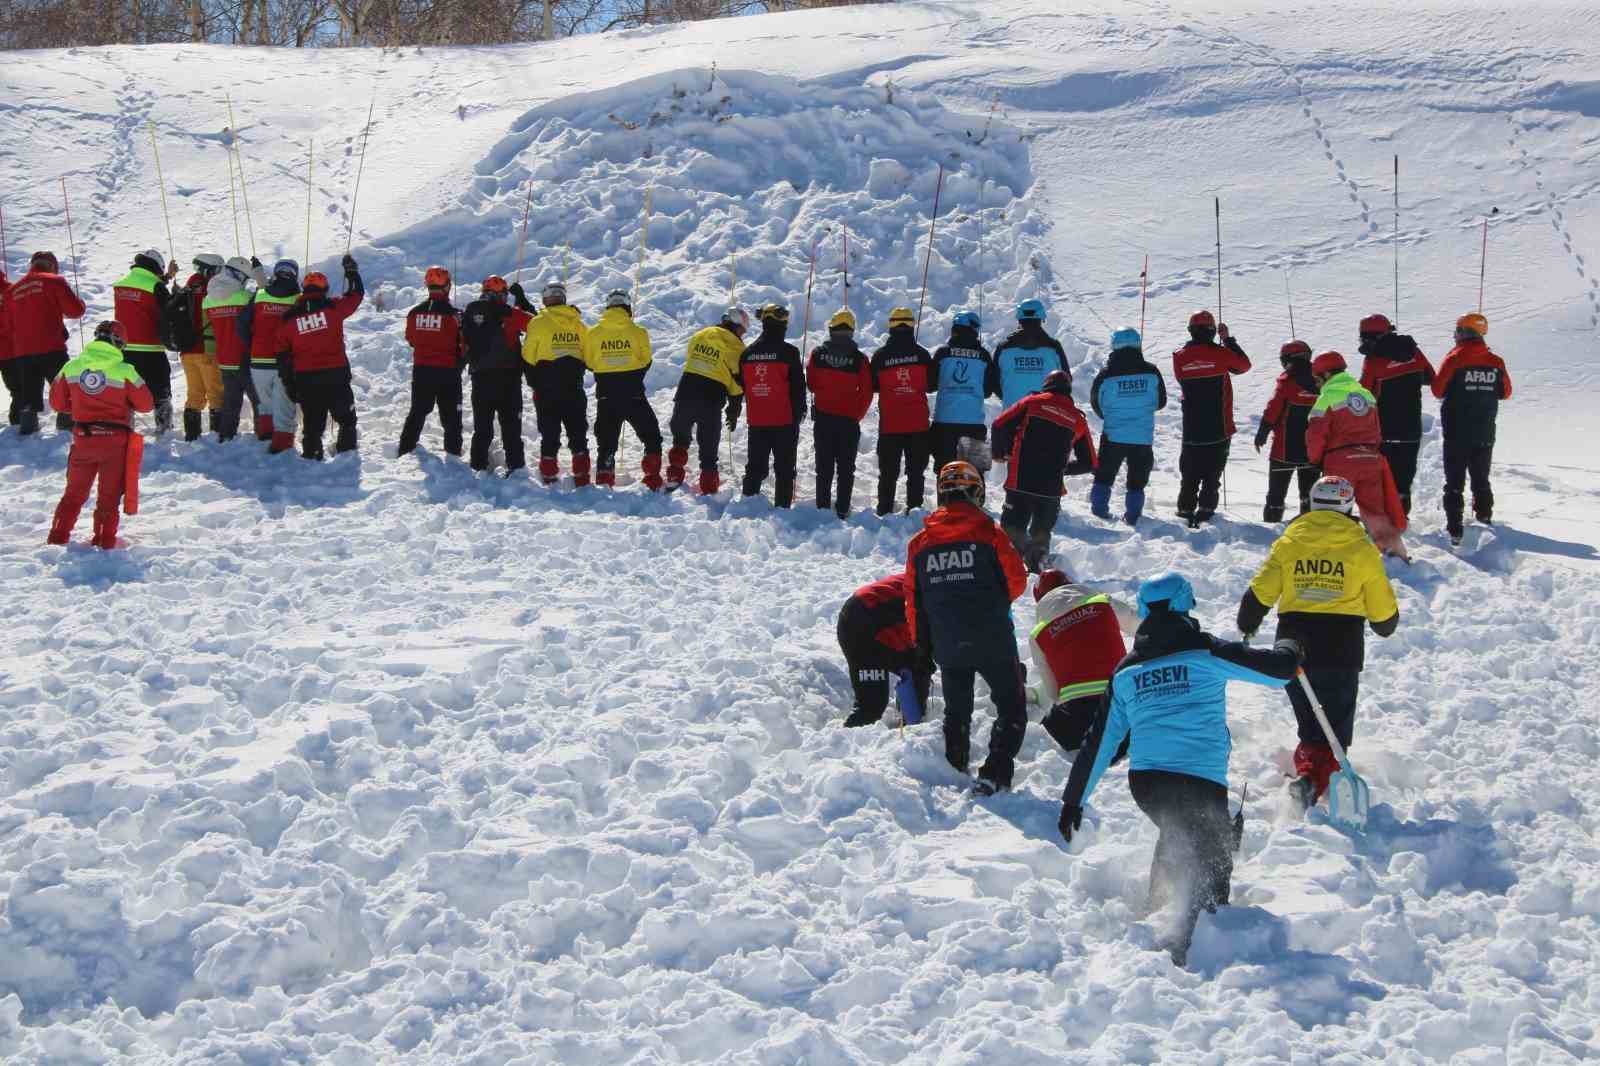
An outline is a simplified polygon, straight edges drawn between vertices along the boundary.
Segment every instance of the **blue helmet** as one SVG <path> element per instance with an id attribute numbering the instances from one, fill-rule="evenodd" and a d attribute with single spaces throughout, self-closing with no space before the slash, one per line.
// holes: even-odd
<path id="1" fill-rule="evenodd" d="M 1159 577 L 1147 580 L 1141 584 L 1137 594 L 1138 612 L 1141 618 L 1147 617 L 1153 605 L 1162 604 L 1168 609 L 1185 615 L 1194 608 L 1196 602 L 1193 588 L 1188 579 L 1175 572 L 1169 572 Z"/>
<path id="2" fill-rule="evenodd" d="M 272 269 L 273 277 L 281 276 L 299 282 L 299 266 L 296 260 L 285 258 L 277 260 Z"/>
<path id="3" fill-rule="evenodd" d="M 1113 351 L 1125 348 L 1130 348 L 1142 350 L 1142 339 L 1138 330 L 1131 328 L 1126 327 L 1113 331 L 1110 342 Z"/>
<path id="4" fill-rule="evenodd" d="M 1046 307 L 1039 299 L 1030 299 L 1023 302 L 1018 306 L 1016 314 L 1018 321 L 1043 321 L 1046 316 Z"/>
<path id="5" fill-rule="evenodd" d="M 975 311 L 968 310 L 957 313 L 954 317 L 953 325 L 959 327 L 967 327 L 976 331 L 981 329 L 981 323 L 979 315 Z"/>

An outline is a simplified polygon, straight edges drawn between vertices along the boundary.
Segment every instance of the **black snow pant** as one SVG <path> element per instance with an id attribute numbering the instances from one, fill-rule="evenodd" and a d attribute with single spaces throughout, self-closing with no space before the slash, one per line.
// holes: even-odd
<path id="1" fill-rule="evenodd" d="M 1060 512 L 1061 504 L 1059 497 L 1052 498 L 1016 491 L 1007 490 L 999 522 L 1030 571 L 1039 573 L 1050 550 L 1051 535 Z"/>
<path id="2" fill-rule="evenodd" d="M 813 418 L 813 428 L 817 473 L 816 502 L 819 509 L 827 509 L 831 506 L 840 518 L 849 517 L 857 454 L 861 433 L 860 424 L 845 416 L 815 411 Z"/>
<path id="3" fill-rule="evenodd" d="M 1448 531 L 1453 536 L 1461 535 L 1464 525 L 1464 489 L 1470 475 L 1474 516 L 1481 522 L 1492 522 L 1494 497 L 1490 480 L 1493 445 L 1470 445 L 1455 443 L 1447 438 L 1444 442 L 1444 465 L 1445 481 L 1443 501 Z"/>
<path id="4" fill-rule="evenodd" d="M 1014 773 L 1014 763 L 1021 746 L 1027 722 L 1022 667 L 1015 655 L 974 666 L 939 664 L 945 702 L 943 726 L 947 760 L 958 771 L 967 772 L 969 768 L 971 722 L 974 706 L 975 677 L 981 675 L 989 686 L 997 717 L 989 738 L 988 755 L 978 774 L 1005 789 L 1011 786 Z"/>
<path id="5" fill-rule="evenodd" d="M 351 370 L 347 367 L 297 372 L 294 377 L 294 389 L 304 416 L 302 454 L 305 458 L 321 460 L 324 456 L 323 437 L 326 423 L 330 417 L 338 428 L 334 448 L 335 454 L 357 449 L 356 420 Z"/>
<path id="6" fill-rule="evenodd" d="M 852 727 L 873 724 L 880 721 L 889 703 L 899 671 L 911 668 L 921 705 L 926 708 L 931 674 L 917 668 L 912 651 L 899 651 L 888 647 L 876 640 L 876 632 L 881 623 L 868 608 L 855 599 L 846 600 L 837 621 L 836 631 L 841 650 L 845 657 L 853 692 L 852 711 L 844 724 Z"/>
<path id="7" fill-rule="evenodd" d="M 1206 444 L 1183 443 L 1180 455 L 1180 486 L 1177 502 L 1177 514 L 1195 525 L 1211 518 L 1217 509 L 1221 482 L 1230 451 L 1230 440 Z"/>
<path id="8" fill-rule="evenodd" d="M 415 450 L 429 414 L 437 409 L 444 436 L 444 449 L 448 454 L 459 457 L 463 449 L 462 397 L 463 393 L 461 369 L 453 367 L 414 365 L 412 374 L 410 404 L 399 438 L 398 453 L 403 455 Z"/>
<path id="9" fill-rule="evenodd" d="M 958 458 L 959 442 L 962 438 L 969 438 L 977 441 L 988 442 L 988 427 L 983 424 L 934 423 L 929 432 L 931 437 L 932 467 L 935 477 L 944 466 Z"/>
<path id="10" fill-rule="evenodd" d="M 1184 965 L 1199 913 L 1227 904 L 1231 894 L 1233 831 L 1226 787 L 1193 775 L 1157 770 L 1136 770 L 1129 773 L 1130 791 L 1138 807 L 1160 830 L 1151 868 L 1150 903 L 1153 911 L 1180 903 L 1181 924 L 1166 937 L 1164 945 L 1177 965 Z"/>
<path id="11" fill-rule="evenodd" d="M 922 506 L 925 492 L 926 472 L 929 459 L 929 430 L 905 433 L 880 433 L 877 449 L 880 470 L 879 475 L 877 501 L 877 513 L 882 516 L 893 512 L 898 481 L 903 460 L 906 478 L 908 511 Z"/>
<path id="12" fill-rule="evenodd" d="M 687 450 L 692 440 L 698 444 L 699 469 L 703 472 L 717 472 L 725 401 L 723 397 L 716 397 L 714 401 L 700 392 L 682 394 L 675 399 L 672 413 L 669 420 L 669 429 L 673 449 L 684 453 L 686 462 Z"/>
<path id="13" fill-rule="evenodd" d="M 522 431 L 522 372 L 515 366 L 477 370 L 471 374 L 471 400 L 473 424 L 469 461 L 473 470 L 486 470 L 489 465 L 489 449 L 494 437 L 495 425 L 498 420 L 508 474 L 525 466 L 525 458 Z"/>
<path id="14" fill-rule="evenodd" d="M 797 453 L 800 427 L 796 423 L 784 426 L 749 426 L 747 433 L 747 459 L 742 486 L 742 494 L 750 497 L 759 493 L 768 473 L 770 463 L 775 474 L 774 506 L 782 508 L 792 507 L 797 471 Z"/>
<path id="15" fill-rule="evenodd" d="M 1316 466 L 1269 460 L 1269 471 L 1267 496 L 1263 512 L 1263 521 L 1271 523 L 1280 522 L 1284 518 L 1286 497 L 1291 482 L 1298 480 L 1299 514 L 1305 514 L 1309 509 L 1310 491 L 1320 476 L 1320 471 Z"/>
<path id="16" fill-rule="evenodd" d="M 8 425 L 18 425 L 21 420 L 21 412 L 27 405 L 24 392 L 24 386 L 27 376 L 22 359 L 8 359 L 0 362 L 0 378 L 9 394 Z"/>
<path id="17" fill-rule="evenodd" d="M 223 406 L 218 414 L 216 423 L 219 441 L 232 440 L 237 434 L 242 416 L 244 401 L 248 396 L 251 401 L 253 414 L 261 412 L 253 383 L 253 375 L 249 366 L 220 369 L 223 385 Z M 310 371 L 295 375 L 296 392 L 303 407 L 306 393 L 300 383 L 301 379 L 329 373 L 329 371 Z M 349 372 L 346 367 L 342 372 L 348 376 Z M 321 427 L 316 435 L 320 441 Z M 324 410 L 325 416 L 331 408 Z M 309 407 L 306 411 L 309 420 Z M 318 452 L 320 458 L 320 442 Z"/>
<path id="18" fill-rule="evenodd" d="M 125 359 L 145 381 L 151 392 L 156 408 L 160 409 L 163 404 L 170 406 L 172 367 L 166 351 L 129 350 L 125 352 Z M 248 368 L 244 371 L 248 377 Z"/>
<path id="19" fill-rule="evenodd" d="M 1405 514 L 1409 515 L 1412 507 L 1412 488 L 1416 472 L 1420 442 L 1385 441 L 1380 444 L 1380 450 L 1386 459 L 1393 475 Z"/>
<path id="20" fill-rule="evenodd" d="M 24 434 L 36 432 L 47 408 L 46 397 L 48 386 L 68 361 L 65 350 L 19 356 L 15 361 L 20 364 L 20 388 L 22 400 L 18 410 L 20 431 Z M 72 424 L 70 415 L 57 413 L 56 425 L 61 429 L 70 429 Z"/>
<path id="21" fill-rule="evenodd" d="M 613 472 L 624 423 L 631 427 L 641 443 L 645 455 L 659 455 L 664 444 L 657 416 L 643 392 L 636 395 L 614 396 L 597 396 L 594 430 L 597 452 L 597 472 Z"/>
<path id="22" fill-rule="evenodd" d="M 1098 695 L 1084 696 L 1055 704 L 1042 718 L 1041 725 L 1049 736 L 1067 753 L 1078 752 L 1092 727 L 1104 697 Z M 1130 738 L 1125 738 L 1109 765 L 1115 765 L 1126 756 Z"/>
<path id="23" fill-rule="evenodd" d="M 1353 725 L 1359 693 L 1359 670 L 1343 668 L 1315 668 L 1307 666 L 1305 673 L 1339 742 L 1348 750 L 1353 739 Z M 1286 687 L 1297 722 L 1299 742 L 1326 747 L 1326 738 L 1298 681 L 1294 679 Z"/>
<path id="24" fill-rule="evenodd" d="M 1126 489 L 1131 492 L 1140 492 L 1146 488 L 1154 465 L 1154 455 L 1153 446 L 1109 441 L 1103 433 L 1100 440 L 1099 452 L 1093 480 L 1097 484 L 1109 486 L 1114 485 L 1123 463 L 1127 464 L 1127 473 Z"/>
<path id="25" fill-rule="evenodd" d="M 569 385 L 558 386 L 547 384 L 540 386 L 535 394 L 535 411 L 537 428 L 540 436 L 540 457 L 546 459 L 557 458 L 565 429 L 568 451 L 575 456 L 588 454 L 588 432 L 587 397 L 581 386 L 574 388 Z M 535 378 L 539 376 L 535 367 Z"/>

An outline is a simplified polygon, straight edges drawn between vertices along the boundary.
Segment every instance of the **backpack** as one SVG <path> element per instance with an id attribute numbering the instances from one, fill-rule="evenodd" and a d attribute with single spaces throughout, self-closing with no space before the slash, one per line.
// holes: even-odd
<path id="1" fill-rule="evenodd" d="M 181 353 L 198 350 L 202 340 L 201 334 L 195 324 L 195 315 L 199 308 L 200 295 L 184 287 L 175 291 L 162 310 L 158 323 L 158 336 L 163 346 L 170 351 Z"/>

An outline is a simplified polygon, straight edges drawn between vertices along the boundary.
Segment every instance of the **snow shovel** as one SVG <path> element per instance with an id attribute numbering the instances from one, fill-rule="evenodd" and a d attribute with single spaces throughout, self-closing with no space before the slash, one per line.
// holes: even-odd
<path id="1" fill-rule="evenodd" d="M 1370 789 L 1366 781 L 1354 771 L 1342 746 L 1334 734 L 1323 709 L 1302 668 L 1297 671 L 1297 678 L 1340 768 L 1328 781 L 1329 818 L 1335 823 L 1357 830 L 1364 829 L 1368 819 L 1370 804 Z"/>

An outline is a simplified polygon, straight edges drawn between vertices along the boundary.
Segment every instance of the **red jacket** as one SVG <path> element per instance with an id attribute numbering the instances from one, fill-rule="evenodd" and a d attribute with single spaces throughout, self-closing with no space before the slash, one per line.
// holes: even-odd
<path id="1" fill-rule="evenodd" d="M 872 398 L 872 379 L 870 361 L 851 338 L 841 342 L 830 339 L 811 352 L 806 371 L 807 387 L 815 397 L 815 410 L 820 413 L 843 417 L 859 422 L 869 409 Z"/>
<path id="2" fill-rule="evenodd" d="M 414 307 L 408 314 L 405 335 L 406 340 L 413 348 L 415 366 L 424 367 L 457 368 L 461 363 L 463 345 L 460 324 L 461 312 L 446 300 L 430 299 Z"/>
<path id="3" fill-rule="evenodd" d="M 1449 353 L 1432 383 L 1432 391 L 1441 401 L 1441 420 L 1444 437 L 1448 441 L 1470 446 L 1486 446 L 1495 443 L 1495 425 L 1499 403 L 1512 397 L 1512 382 L 1504 361 L 1480 339 L 1460 344 Z"/>
<path id="4" fill-rule="evenodd" d="M 928 351 L 916 343 L 909 327 L 890 330 L 890 341 L 873 355 L 871 362 L 873 389 L 879 394 L 879 433 L 915 433 L 925 431 L 930 425 L 928 394 L 932 387 L 932 357 Z"/>
<path id="5" fill-rule="evenodd" d="M 12 286 L 11 282 L 0 271 L 0 363 L 16 357 L 12 342 L 12 322 L 9 296 Z"/>
<path id="6" fill-rule="evenodd" d="M 294 374 L 349 367 L 345 346 L 343 323 L 358 309 L 363 297 L 363 290 L 355 289 L 334 300 L 301 301 L 282 319 L 277 330 L 280 360 L 287 356 Z"/>
<path id="7" fill-rule="evenodd" d="M 214 337 L 216 349 L 215 356 L 220 367 L 227 369 L 239 369 L 248 354 L 245 344 L 237 329 L 238 317 L 245 304 L 229 302 L 215 305 L 205 309 L 203 313 Z"/>
<path id="8" fill-rule="evenodd" d="M 168 294 L 164 282 L 157 277 L 154 291 L 147 291 L 134 285 L 113 285 L 115 320 L 124 327 L 127 345 L 131 348 L 165 350 L 161 343 L 159 325 L 162 312 Z M 153 272 L 143 271 L 154 277 Z"/>
<path id="9" fill-rule="evenodd" d="M 995 419 L 992 431 L 992 450 L 997 459 L 1003 458 L 1008 467 L 1005 489 L 1043 497 L 1057 497 L 1065 493 L 1064 476 L 1094 472 L 1097 460 L 1087 420 L 1068 395 L 1037 391 L 1014 404 Z"/>
<path id="10" fill-rule="evenodd" d="M 1051 702 L 1099 696 L 1128 649 L 1116 612 L 1108 597 L 1095 595 L 1083 599 L 1075 606 L 1036 626 L 1032 638 L 1054 678 L 1056 691 L 1047 693 Z"/>
<path id="11" fill-rule="evenodd" d="M 906 616 L 918 649 L 945 666 L 967 666 L 1015 660 L 1016 648 L 1010 605 L 1027 587 L 1027 571 L 1011 539 L 985 511 L 974 505 L 959 502 L 942 507 L 930 515 L 908 546 L 906 573 Z"/>
<path id="12" fill-rule="evenodd" d="M 61 275 L 31 270 L 12 286 L 8 300 L 11 306 L 13 351 L 16 356 L 32 355 L 64 351 L 66 347 L 66 331 L 63 318 L 79 319 L 87 309 Z"/>
<path id="13" fill-rule="evenodd" d="M 1285 371 L 1277 378 L 1275 390 L 1262 416 L 1262 421 L 1255 440 L 1259 448 L 1270 433 L 1272 444 L 1269 458 L 1284 464 L 1307 465 L 1306 444 L 1306 429 L 1310 411 L 1317 399 L 1317 392 L 1314 382 L 1308 377 L 1299 380 L 1290 371 Z"/>
<path id="14" fill-rule="evenodd" d="M 1311 464 L 1324 467 L 1326 457 L 1332 452 L 1366 446 L 1376 451 L 1383 440 L 1375 403 L 1358 392 L 1319 410 L 1314 408 L 1307 425 L 1306 438 L 1307 457 Z M 1327 392 L 1331 386 L 1337 387 L 1342 381 L 1353 387 L 1357 384 L 1347 373 L 1340 372 L 1323 384 L 1323 391 Z"/>
<path id="15" fill-rule="evenodd" d="M 107 432 L 107 425 L 126 427 L 131 426 L 131 411 L 150 412 L 154 407 L 153 395 L 142 378 L 127 365 L 116 348 L 105 341 L 92 341 L 80 356 L 69 362 L 51 383 L 48 400 L 52 409 L 74 419 L 74 437 L 95 436 Z"/>
<path id="16" fill-rule="evenodd" d="M 1173 354 L 1174 373 L 1182 389 L 1182 441 L 1187 444 L 1214 444 L 1230 438 L 1236 431 L 1233 415 L 1232 375 L 1245 373 L 1252 367 L 1248 357 L 1230 337 L 1223 345 L 1191 341 Z"/>
<path id="17" fill-rule="evenodd" d="M 905 607 L 908 583 L 905 572 L 899 572 L 857 589 L 852 598 L 870 610 L 881 609 L 886 624 L 875 632 L 874 637 L 877 643 L 896 652 L 910 652 L 915 646 Z"/>

